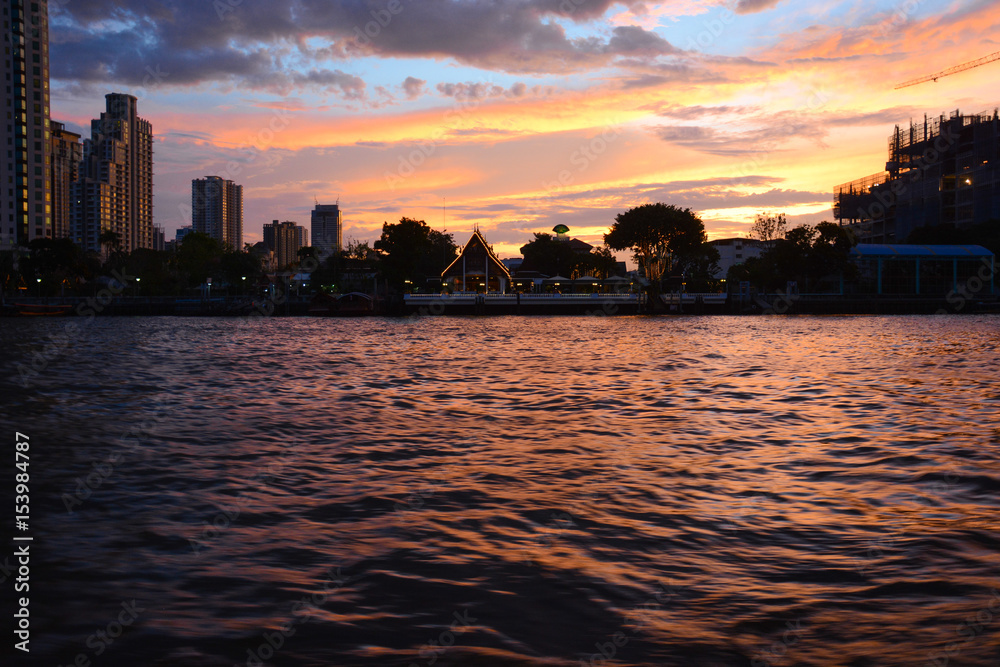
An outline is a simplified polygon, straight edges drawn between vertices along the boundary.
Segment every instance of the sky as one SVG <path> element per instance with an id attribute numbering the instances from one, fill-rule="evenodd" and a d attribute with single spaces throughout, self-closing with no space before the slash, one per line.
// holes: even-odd
<path id="1" fill-rule="evenodd" d="M 931 114 L 992 112 L 999 102 L 1000 61 L 932 82 L 896 90 L 897 84 L 1000 51 L 1000 4 L 992 0 L 879 0 L 794 2 L 790 0 L 669 0 L 662 2 L 591 0 L 361 0 L 352 2 L 251 0 L 49 0 L 52 118 L 85 135 L 109 92 L 134 94 L 154 133 L 154 220 L 172 239 L 175 229 L 190 223 L 191 180 L 215 174 L 244 185 L 244 238 L 260 241 L 264 222 L 290 219 L 308 227 L 313 204 L 341 203 L 345 240 L 375 241 L 384 223 L 410 216 L 452 234 L 461 246 L 477 225 L 501 257 L 514 257 L 532 235 L 565 223 L 576 237 L 598 245 L 617 214 L 644 203 L 670 203 L 697 211 L 712 239 L 746 235 L 756 213 L 786 213 L 791 226 L 830 220 L 833 186 L 883 170 L 892 129 Z"/>

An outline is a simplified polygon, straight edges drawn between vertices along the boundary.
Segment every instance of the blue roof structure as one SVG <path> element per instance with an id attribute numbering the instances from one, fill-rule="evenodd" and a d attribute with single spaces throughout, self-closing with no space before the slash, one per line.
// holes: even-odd
<path id="1" fill-rule="evenodd" d="M 859 244 L 852 249 L 851 253 L 862 257 L 883 258 L 899 258 L 954 259 L 971 259 L 992 257 L 993 253 L 981 246 L 975 245 L 909 245 L 887 244 Z"/>

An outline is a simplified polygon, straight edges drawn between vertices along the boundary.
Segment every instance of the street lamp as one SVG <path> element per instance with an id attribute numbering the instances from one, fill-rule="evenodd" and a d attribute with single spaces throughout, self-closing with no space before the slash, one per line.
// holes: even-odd
<path id="1" fill-rule="evenodd" d="M 136 278 L 135 295 L 138 296 L 139 287 L 140 287 L 141 278 L 138 277 Z"/>
<path id="2" fill-rule="evenodd" d="M 40 292 L 42 279 L 41 278 L 37 278 L 38 288 L 38 296 L 40 299 Z"/>
<path id="3" fill-rule="evenodd" d="M 246 292 L 245 287 L 246 276 L 242 276 L 241 279 L 242 283 L 240 284 L 242 285 L 241 290 L 244 294 Z"/>

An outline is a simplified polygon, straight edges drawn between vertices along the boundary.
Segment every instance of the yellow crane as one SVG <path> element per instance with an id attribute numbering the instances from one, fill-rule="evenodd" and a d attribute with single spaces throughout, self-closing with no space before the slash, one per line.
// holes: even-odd
<path id="1" fill-rule="evenodd" d="M 923 83 L 929 81 L 935 81 L 939 78 L 957 73 L 996 61 L 1000 59 L 1000 51 L 979 59 L 958 65 L 944 70 L 935 74 L 926 76 L 911 80 L 895 86 L 895 90 Z"/>

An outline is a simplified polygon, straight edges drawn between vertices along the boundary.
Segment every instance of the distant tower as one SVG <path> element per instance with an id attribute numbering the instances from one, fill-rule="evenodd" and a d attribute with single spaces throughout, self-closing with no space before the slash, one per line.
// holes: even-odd
<path id="1" fill-rule="evenodd" d="M 9 250 L 19 244 L 26 245 L 31 239 L 53 236 L 50 170 L 50 134 L 49 43 L 47 2 L 43 0 L 29 2 L 14 0 L 3 3 L 5 62 L 5 112 L 3 122 L 3 155 L 0 164 L 0 250 Z"/>
<path id="2" fill-rule="evenodd" d="M 342 216 L 339 206 L 339 197 L 338 204 L 330 205 L 316 204 L 311 216 L 311 233 L 313 246 L 318 249 L 320 261 L 342 250 Z"/>
<path id="3" fill-rule="evenodd" d="M 83 146 L 80 135 L 66 130 L 63 123 L 51 121 L 51 182 L 53 238 L 65 238 L 71 236 L 72 220 L 72 201 L 71 192 L 72 184 L 78 180 L 80 164 L 83 158 Z"/>
<path id="4" fill-rule="evenodd" d="M 209 176 L 204 179 L 196 179 L 192 181 L 192 224 L 194 231 L 208 235 L 236 251 L 243 251 L 243 186 L 217 176 Z"/>

